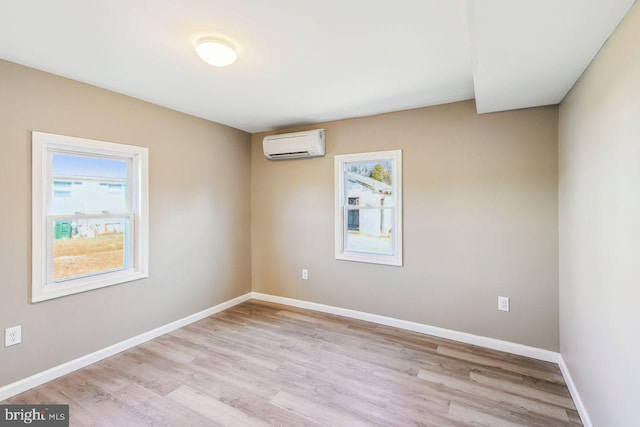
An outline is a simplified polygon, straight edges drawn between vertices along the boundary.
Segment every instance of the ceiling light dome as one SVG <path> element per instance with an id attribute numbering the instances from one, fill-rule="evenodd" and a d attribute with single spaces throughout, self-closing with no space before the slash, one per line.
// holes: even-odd
<path id="1" fill-rule="evenodd" d="M 196 51 L 201 59 L 211 65 L 221 67 L 227 66 L 233 64 L 237 58 L 237 54 L 233 46 L 229 43 L 223 40 L 212 38 L 205 38 L 198 41 Z"/>

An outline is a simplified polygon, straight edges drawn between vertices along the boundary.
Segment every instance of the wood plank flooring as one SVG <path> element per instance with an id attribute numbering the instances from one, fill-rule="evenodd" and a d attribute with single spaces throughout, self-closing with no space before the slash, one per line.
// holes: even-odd
<path id="1" fill-rule="evenodd" d="M 265 425 L 300 426 L 576 426 L 582 425 L 558 367 L 554 364 L 347 318 L 251 300 L 9 399 L 4 403 L 27 404 L 70 404 L 70 425 L 121 426 L 261 426 Z"/>

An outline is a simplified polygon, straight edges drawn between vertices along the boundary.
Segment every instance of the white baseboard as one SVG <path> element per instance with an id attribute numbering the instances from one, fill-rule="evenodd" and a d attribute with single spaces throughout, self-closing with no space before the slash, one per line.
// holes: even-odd
<path id="1" fill-rule="evenodd" d="M 430 335 L 496 350 L 550 362 L 558 363 L 560 359 L 559 353 L 543 349 L 472 334 L 389 317 L 343 308 L 267 294 L 252 292 L 253 299 L 276 303 L 328 313 L 398 328 Z"/>
<path id="2" fill-rule="evenodd" d="M 566 364 L 562 355 L 560 355 L 558 363 L 567 386 L 571 395 L 584 427 L 593 427 L 590 417 L 573 380 L 567 365 Z"/>
<path id="3" fill-rule="evenodd" d="M 241 303 L 250 299 L 252 294 L 248 293 L 165 325 L 86 355 L 49 369 L 13 383 L 0 387 L 0 401 L 4 400 L 35 387 L 94 363 L 180 328 Z"/>

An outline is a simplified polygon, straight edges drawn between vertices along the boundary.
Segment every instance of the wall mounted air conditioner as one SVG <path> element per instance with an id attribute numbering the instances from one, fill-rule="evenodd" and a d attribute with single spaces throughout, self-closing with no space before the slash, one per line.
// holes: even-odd
<path id="1" fill-rule="evenodd" d="M 325 156 L 325 133 L 324 129 L 318 129 L 308 131 L 284 134 L 266 136 L 263 140 L 263 150 L 266 158 L 274 160 Z"/>

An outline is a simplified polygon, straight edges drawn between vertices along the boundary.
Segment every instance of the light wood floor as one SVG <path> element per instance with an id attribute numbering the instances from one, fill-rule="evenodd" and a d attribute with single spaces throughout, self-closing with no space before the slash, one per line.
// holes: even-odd
<path id="1" fill-rule="evenodd" d="M 351 319 L 261 302 L 249 301 L 9 399 L 6 404 L 70 403 L 71 425 L 132 426 L 142 425 L 215 426 L 281 425 L 286 426 L 492 426 L 580 426 L 580 420 L 558 367 L 553 364 Z"/>

